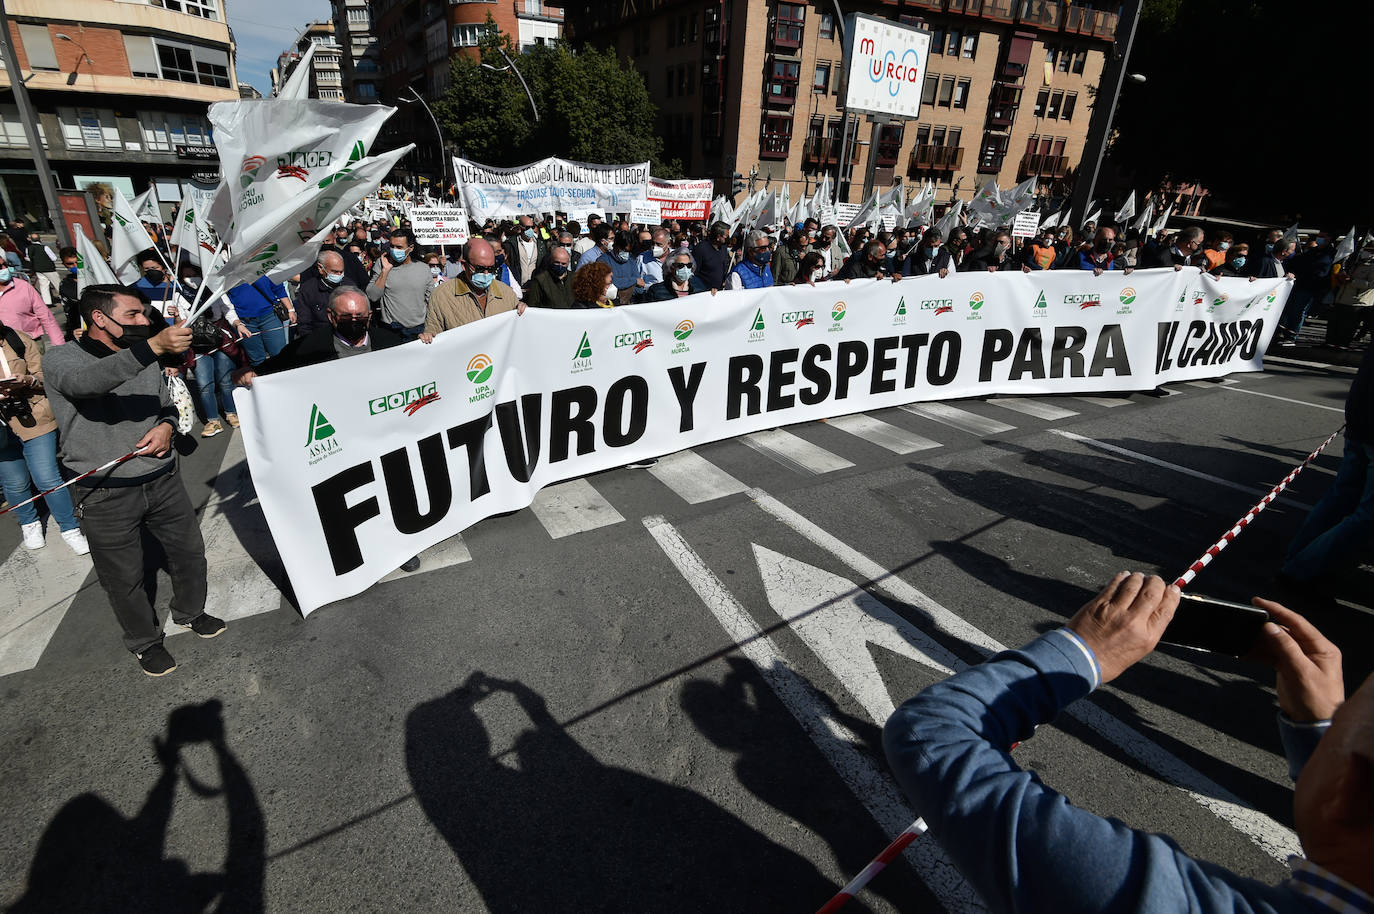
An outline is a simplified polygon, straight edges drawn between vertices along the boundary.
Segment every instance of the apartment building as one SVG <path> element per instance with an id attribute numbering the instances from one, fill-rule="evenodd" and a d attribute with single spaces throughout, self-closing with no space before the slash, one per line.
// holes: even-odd
<path id="1" fill-rule="evenodd" d="M 381 66 L 379 61 L 380 49 L 373 27 L 372 11 L 367 0 L 333 0 L 332 11 L 335 38 L 341 49 L 341 73 L 344 96 L 348 102 L 364 104 L 375 103 L 379 97 Z"/>
<path id="2" fill-rule="evenodd" d="M 718 191 L 728 192 L 732 173 L 757 171 L 759 181 L 790 184 L 793 199 L 814 191 L 823 175 L 838 181 L 851 202 L 861 197 L 870 160 L 876 188 L 933 180 L 939 202 L 966 198 L 991 177 L 1004 186 L 1038 175 L 1045 193 L 1061 193 L 1071 181 L 1082 153 L 1090 114 L 1090 89 L 1098 84 L 1119 25 L 1117 3 L 1075 0 L 866 0 L 842 8 L 926 28 L 933 38 L 919 118 L 880 127 L 876 137 L 863 117 L 844 111 L 842 29 L 833 0 L 794 2 L 778 0 L 569 0 L 568 33 L 574 43 L 613 47 L 640 71 L 660 112 L 660 133 L 691 175 L 716 178 Z"/>
<path id="3" fill-rule="evenodd" d="M 102 183 L 116 188 L 131 196 L 155 185 L 166 216 L 191 182 L 210 186 L 218 180 L 219 164 L 206 114 L 210 103 L 240 98 L 234 62 L 234 44 L 220 0 L 6 0 L 11 43 L 37 115 L 40 135 L 60 187 L 85 188 Z M 0 202 L 7 216 L 22 215 L 46 225 L 46 210 L 29 146 L 11 95 L 0 98 Z M 10 87 L 13 75 L 0 67 L 0 90 Z"/>
<path id="4" fill-rule="evenodd" d="M 278 58 L 278 65 L 270 73 L 275 93 L 289 79 L 312 45 L 316 48 L 311 61 L 308 96 L 312 98 L 342 101 L 345 97 L 341 63 L 343 50 L 335 38 L 333 22 L 327 21 L 310 22 L 304 27 L 295 40 Z"/>

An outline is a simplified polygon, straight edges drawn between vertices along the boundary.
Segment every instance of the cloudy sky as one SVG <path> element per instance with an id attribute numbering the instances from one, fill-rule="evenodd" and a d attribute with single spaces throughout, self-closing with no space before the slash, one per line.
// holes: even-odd
<path id="1" fill-rule="evenodd" d="M 269 71 L 275 66 L 278 55 L 291 44 L 308 21 L 330 20 L 331 12 L 328 0 L 235 0 L 224 0 L 228 15 L 228 21 L 237 42 L 238 81 L 250 84 L 265 96 L 270 94 L 271 86 Z M 289 11 L 287 17 L 282 15 L 283 11 Z"/>

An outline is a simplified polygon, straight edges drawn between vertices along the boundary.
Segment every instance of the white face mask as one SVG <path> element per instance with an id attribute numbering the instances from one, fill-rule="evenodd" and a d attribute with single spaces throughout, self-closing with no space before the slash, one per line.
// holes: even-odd
<path id="1" fill-rule="evenodd" d="M 442 267 L 435 265 L 431 265 L 430 270 L 431 274 L 435 277 L 439 277 L 442 273 Z"/>
<path id="2" fill-rule="evenodd" d="M 618 289 L 613 282 L 606 287 L 605 298 L 609 301 L 615 301 L 618 297 Z"/>
<path id="3" fill-rule="evenodd" d="M 655 259 L 662 258 L 665 253 L 664 247 L 660 245 L 654 245 L 652 249 L 652 254 Z"/>

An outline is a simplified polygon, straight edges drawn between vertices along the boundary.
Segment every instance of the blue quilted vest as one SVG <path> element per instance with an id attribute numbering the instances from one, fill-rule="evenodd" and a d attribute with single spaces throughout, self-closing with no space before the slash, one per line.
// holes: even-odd
<path id="1" fill-rule="evenodd" d="M 731 272 L 740 276 L 741 285 L 746 289 L 766 288 L 774 286 L 774 280 L 770 265 L 766 264 L 760 269 L 757 265 L 749 261 L 745 261 L 735 266 Z"/>

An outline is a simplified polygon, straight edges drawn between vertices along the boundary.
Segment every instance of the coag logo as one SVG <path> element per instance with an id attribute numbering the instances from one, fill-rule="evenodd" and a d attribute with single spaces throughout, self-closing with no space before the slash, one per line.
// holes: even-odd
<path id="1" fill-rule="evenodd" d="M 276 174 L 277 178 L 285 178 L 289 177 L 298 179 L 305 183 L 309 183 L 309 174 L 307 169 L 299 166 L 283 165 L 279 165 Z"/>
<path id="2" fill-rule="evenodd" d="M 1088 308 L 1101 306 L 1101 297 L 1100 293 L 1081 293 L 1077 294 L 1069 294 L 1064 296 L 1064 304 L 1075 304 L 1079 306 L 1080 310 L 1084 310 Z"/>
<path id="3" fill-rule="evenodd" d="M 241 187 L 246 188 L 256 180 L 259 171 L 266 162 L 265 157 L 259 156 L 249 156 L 242 161 L 239 178 Z"/>
<path id="4" fill-rule="evenodd" d="M 933 311 L 937 314 L 949 312 L 953 310 L 954 303 L 952 299 L 932 299 L 928 300 L 922 300 L 920 304 L 920 309 Z"/>
<path id="5" fill-rule="evenodd" d="M 613 341 L 613 348 L 632 347 L 636 355 L 653 345 L 652 330 L 640 330 L 616 335 Z"/>
<path id="6" fill-rule="evenodd" d="M 306 150 L 302 149 L 278 155 L 276 159 L 279 170 L 285 168 L 308 170 L 319 167 L 328 167 L 332 160 L 332 152 L 328 150 Z"/>
<path id="7" fill-rule="evenodd" d="M 832 319 L 838 322 L 843 320 L 847 311 L 847 306 L 845 302 L 841 301 L 835 303 L 832 307 Z"/>
<path id="8" fill-rule="evenodd" d="M 1119 297 L 1121 304 L 1128 305 L 1134 303 L 1136 296 L 1136 290 L 1132 287 L 1126 287 L 1121 290 Z"/>
<path id="9" fill-rule="evenodd" d="M 436 382 L 431 381 L 405 390 L 369 399 L 369 411 L 372 416 L 398 409 L 404 410 L 408 415 L 412 415 L 420 408 L 439 399 Z"/>
<path id="10" fill-rule="evenodd" d="M 814 311 L 804 311 L 784 312 L 781 316 L 782 323 L 794 323 L 797 329 L 814 324 Z"/>
<path id="11" fill-rule="evenodd" d="M 673 331 L 674 338 L 679 341 L 684 341 L 690 337 L 694 329 L 694 323 L 690 320 L 683 320 L 677 324 Z"/>
<path id="12" fill-rule="evenodd" d="M 980 310 L 985 301 L 985 296 L 980 291 L 976 291 L 971 294 L 968 303 L 971 310 L 976 311 Z"/>
<path id="13" fill-rule="evenodd" d="M 493 372 L 493 364 L 488 355 L 480 353 L 471 358 L 467 366 L 466 373 L 469 380 L 475 384 L 485 383 L 491 376 Z"/>

